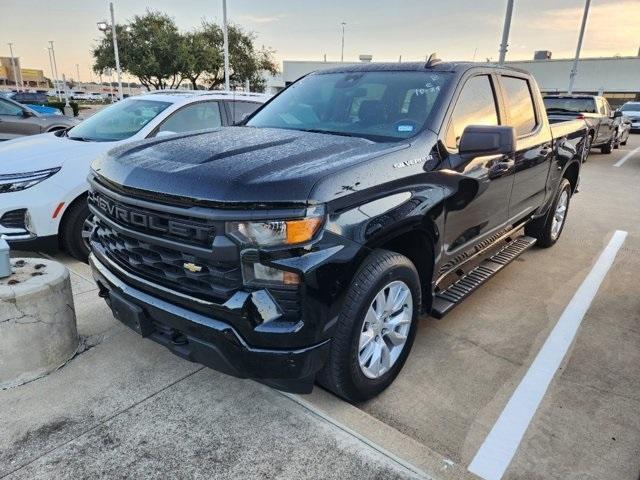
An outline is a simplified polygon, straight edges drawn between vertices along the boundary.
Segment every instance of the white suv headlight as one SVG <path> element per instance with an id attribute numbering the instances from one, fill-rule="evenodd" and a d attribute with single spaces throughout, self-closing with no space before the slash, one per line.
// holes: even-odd
<path id="1" fill-rule="evenodd" d="M 31 172 L 8 174 L 0 174 L 0 194 L 24 190 L 33 186 L 50 177 L 59 171 L 62 167 L 57 167 L 48 169 Z"/>

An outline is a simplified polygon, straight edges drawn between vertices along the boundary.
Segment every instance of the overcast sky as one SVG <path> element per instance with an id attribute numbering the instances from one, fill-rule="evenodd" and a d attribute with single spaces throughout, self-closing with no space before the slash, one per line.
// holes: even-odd
<path id="1" fill-rule="evenodd" d="M 277 60 L 321 60 L 326 53 L 328 60 L 340 60 L 340 22 L 346 22 L 345 60 L 357 60 L 359 54 L 372 54 L 375 61 L 420 59 L 434 51 L 443 59 L 496 59 L 507 0 L 228 0 L 228 19 L 256 33 L 258 44 L 275 48 Z M 108 0 L 0 0 L 0 56 L 9 55 L 8 42 L 14 42 L 14 53 L 23 59 L 23 67 L 40 68 L 50 75 L 46 41 L 54 39 L 59 71 L 76 78 L 75 64 L 79 62 L 81 81 L 88 81 L 91 59 L 90 50 L 100 36 L 95 22 L 108 18 Z M 584 0 L 516 0 L 507 59 L 530 59 L 534 50 L 551 50 L 555 59 L 574 55 Z M 640 44 L 640 0 L 593 0 L 583 47 L 583 56 L 636 55 Z M 180 29 L 187 30 L 200 24 L 203 19 L 220 21 L 222 16 L 221 0 L 115 0 L 117 22 L 123 22 L 151 8 L 172 15 Z"/>

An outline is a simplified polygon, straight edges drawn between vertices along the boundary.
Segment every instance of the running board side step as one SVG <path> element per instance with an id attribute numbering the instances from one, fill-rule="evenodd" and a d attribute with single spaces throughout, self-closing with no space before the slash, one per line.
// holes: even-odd
<path id="1" fill-rule="evenodd" d="M 441 318 L 479 287 L 521 254 L 536 243 L 536 239 L 528 236 L 521 236 L 506 244 L 490 257 L 484 260 L 478 265 L 446 289 L 439 292 L 434 296 L 431 315 L 436 318 Z"/>

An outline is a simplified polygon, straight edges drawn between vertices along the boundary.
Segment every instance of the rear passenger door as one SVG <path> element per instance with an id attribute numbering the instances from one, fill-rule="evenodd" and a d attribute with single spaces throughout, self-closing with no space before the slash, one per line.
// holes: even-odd
<path id="1" fill-rule="evenodd" d="M 547 179 L 553 156 L 551 132 L 549 128 L 544 128 L 542 105 L 537 104 L 529 79 L 525 76 L 509 75 L 500 75 L 501 90 L 507 117 L 507 124 L 515 128 L 517 139 L 515 161 L 515 177 L 509 207 L 509 219 L 514 220 L 519 219 L 535 210 L 543 204 L 545 196 Z"/>
<path id="2" fill-rule="evenodd" d="M 602 116 L 601 121 L 601 125 L 598 133 L 600 138 L 599 139 L 599 143 L 607 143 L 611 138 L 613 130 L 614 125 L 614 121 L 611 115 L 611 109 L 609 104 L 607 100 L 601 96 L 597 98 L 598 111 Z"/>

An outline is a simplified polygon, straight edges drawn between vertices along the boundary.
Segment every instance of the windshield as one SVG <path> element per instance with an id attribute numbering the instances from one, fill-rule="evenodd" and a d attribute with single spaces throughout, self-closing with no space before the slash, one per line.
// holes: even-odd
<path id="1" fill-rule="evenodd" d="M 123 100 L 100 111 L 68 131 L 68 138 L 87 141 L 117 141 L 129 138 L 135 134 L 172 103 L 150 100 Z"/>
<path id="2" fill-rule="evenodd" d="M 397 140 L 414 136 L 423 127 L 432 111 L 450 74 L 442 72 L 400 71 L 370 71 L 366 72 L 322 73 L 309 75 L 289 87 L 248 121 L 246 125 L 253 127 L 269 127 L 361 137 L 379 141 Z"/>
<path id="3" fill-rule="evenodd" d="M 596 101 L 592 98 L 582 98 L 560 97 L 544 97 L 544 103 L 547 111 L 578 113 L 596 113 Z"/>
<path id="4" fill-rule="evenodd" d="M 619 109 L 622 111 L 627 111 L 640 112 L 640 103 L 626 103 Z"/>

